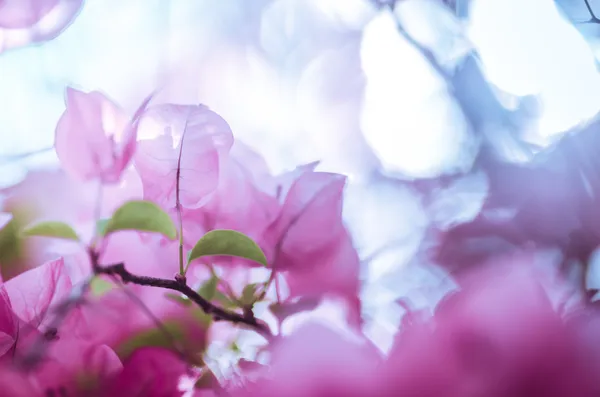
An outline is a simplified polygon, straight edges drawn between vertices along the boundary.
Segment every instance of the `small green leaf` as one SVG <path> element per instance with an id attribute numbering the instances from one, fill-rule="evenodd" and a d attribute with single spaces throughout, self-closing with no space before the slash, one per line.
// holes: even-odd
<path id="1" fill-rule="evenodd" d="M 165 297 L 182 305 L 186 307 L 190 306 L 193 302 L 180 294 L 170 293 L 165 293 Z"/>
<path id="2" fill-rule="evenodd" d="M 230 346 L 230 349 L 235 353 L 239 353 L 242 351 L 236 342 L 237 341 L 233 341 Z"/>
<path id="3" fill-rule="evenodd" d="M 104 236 L 106 233 L 106 228 L 110 220 L 111 219 L 101 219 L 97 221 L 96 226 L 96 232 L 98 236 Z"/>
<path id="4" fill-rule="evenodd" d="M 188 257 L 188 262 L 204 256 L 211 256 L 215 255 L 232 256 L 243 258 L 255 261 L 265 266 L 267 265 L 267 261 L 265 255 L 258 245 L 251 239 L 242 233 L 232 230 L 214 230 L 205 234 L 196 244 L 193 248 Z"/>
<path id="5" fill-rule="evenodd" d="M 126 203 L 116 210 L 112 217 L 105 226 L 104 231 L 107 234 L 121 230 L 134 230 L 146 232 L 153 232 L 160 233 L 172 240 L 176 238 L 177 234 L 175 226 L 169 215 L 154 203 L 147 201 L 131 201 Z"/>
<path id="6" fill-rule="evenodd" d="M 185 337 L 185 332 L 180 324 L 166 321 L 162 324 L 163 329 L 154 328 L 142 331 L 133 335 L 117 346 L 116 351 L 119 357 L 123 360 L 127 359 L 133 352 L 142 347 L 154 347 L 173 348 L 173 340 L 182 341 Z"/>
<path id="7" fill-rule="evenodd" d="M 213 275 L 210 279 L 203 283 L 198 292 L 202 297 L 209 301 L 213 300 L 217 291 L 217 288 L 219 280 L 217 276 Z"/>
<path id="8" fill-rule="evenodd" d="M 27 228 L 22 232 L 24 236 L 35 236 L 52 237 L 71 240 L 79 241 L 79 237 L 72 227 L 67 224 L 62 222 L 52 221 L 48 221 L 39 223 Z"/>
<path id="9" fill-rule="evenodd" d="M 115 284 L 112 283 L 98 276 L 94 276 L 90 283 L 90 289 L 93 296 L 98 297 L 102 296 L 114 288 L 115 288 Z"/>
<path id="10" fill-rule="evenodd" d="M 255 295 L 256 295 L 256 291 L 258 285 L 253 283 L 254 284 L 249 284 L 245 286 L 242 292 L 242 294 L 240 298 L 240 303 L 244 306 L 251 306 L 255 303 L 257 299 Z"/>
<path id="11" fill-rule="evenodd" d="M 214 297 L 215 300 L 220 303 L 220 304 L 223 308 L 228 309 L 237 308 L 238 306 L 237 304 L 224 294 L 221 292 L 217 290 Z"/>
<path id="12" fill-rule="evenodd" d="M 169 320 L 162 323 L 161 328 L 157 328 L 147 329 L 134 334 L 117 345 L 115 351 L 121 360 L 126 360 L 133 353 L 137 350 L 144 347 L 161 347 L 176 352 L 183 352 L 187 361 L 195 365 L 203 365 L 200 354 L 205 350 L 207 340 L 194 338 L 186 331 L 183 324 L 173 320 Z M 177 345 L 181 346 L 182 351 L 178 351 Z"/>

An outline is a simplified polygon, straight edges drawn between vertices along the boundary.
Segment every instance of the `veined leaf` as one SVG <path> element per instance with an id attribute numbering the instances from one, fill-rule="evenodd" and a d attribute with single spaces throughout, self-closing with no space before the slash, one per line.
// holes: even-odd
<path id="1" fill-rule="evenodd" d="M 242 233 L 232 230 L 214 230 L 205 234 L 196 244 L 191 251 L 188 257 L 188 262 L 204 256 L 212 256 L 217 255 L 238 257 L 252 260 L 266 266 L 267 262 L 265 255 L 259 246 L 250 238 Z"/>
<path id="2" fill-rule="evenodd" d="M 198 292 L 202 297 L 209 301 L 210 301 L 214 298 L 216 293 L 219 280 L 214 274 L 210 279 L 203 283 Z"/>
<path id="3" fill-rule="evenodd" d="M 71 240 L 79 241 L 79 237 L 73 228 L 67 224 L 62 222 L 54 221 L 48 221 L 36 224 L 27 228 L 22 232 L 24 236 L 33 236 L 52 237 Z"/>
<path id="4" fill-rule="evenodd" d="M 107 234 L 121 230 L 134 230 L 146 232 L 153 232 L 160 233 L 172 240 L 176 238 L 177 234 L 175 225 L 167 213 L 162 210 L 159 206 L 149 201 L 138 200 L 140 201 L 131 201 L 126 203 L 117 209 L 106 225 L 104 231 Z"/>
<path id="5" fill-rule="evenodd" d="M 258 285 L 255 283 L 251 284 L 249 284 L 245 286 L 242 292 L 242 294 L 240 298 L 240 303 L 244 306 L 248 306 L 253 305 L 256 301 L 257 300 L 256 293 Z"/>

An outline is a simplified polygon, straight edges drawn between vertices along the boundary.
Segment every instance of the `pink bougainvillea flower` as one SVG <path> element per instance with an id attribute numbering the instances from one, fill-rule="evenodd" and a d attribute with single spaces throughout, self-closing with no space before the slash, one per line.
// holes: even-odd
<path id="1" fill-rule="evenodd" d="M 55 38 L 73 21 L 83 4 L 83 0 L 2 0 L 0 4 L 0 52 L 9 49 L 49 40 Z"/>
<path id="2" fill-rule="evenodd" d="M 590 397 L 599 394 L 600 384 L 596 375 L 600 361 L 597 348 L 594 354 L 590 354 L 591 344 L 576 334 L 553 309 L 546 290 L 538 283 L 535 273 L 511 267 L 500 270 L 497 268 L 469 275 L 469 279 L 462 281 L 463 289 L 443 301 L 431 319 L 418 321 L 401 330 L 378 384 L 382 389 L 381 396 L 393 396 L 399 393 L 418 397 L 455 396 L 529 397 L 533 396 L 566 397 L 573 395 Z"/>
<path id="3" fill-rule="evenodd" d="M 144 236 L 135 231 L 122 231 L 124 232 L 108 236 L 104 241 L 104 245 L 102 254 L 100 258 L 100 263 L 125 263 L 129 271 L 136 273 L 154 277 L 171 278 L 178 268 L 178 259 L 177 244 L 161 244 L 159 236 L 152 235 Z"/>
<path id="4" fill-rule="evenodd" d="M 0 4 L 0 27 L 11 28 L 22 28 L 31 26 L 38 22 L 41 18 L 52 10 L 59 2 L 59 0 L 3 0 Z"/>
<path id="5" fill-rule="evenodd" d="M 480 214 L 473 220 L 456 226 L 441 234 L 434 260 L 454 272 L 474 262 L 533 243 L 541 247 L 560 248 L 565 257 L 565 263 L 574 260 L 588 264 L 590 256 L 600 242 L 600 215 L 597 197 L 600 190 L 600 183 L 595 172 L 598 162 L 594 152 L 589 149 L 598 146 L 600 120 L 596 120 L 577 128 L 577 133 L 566 134 L 554 145 L 538 152 L 531 161 L 524 163 L 505 162 L 488 152 L 483 152 L 479 161 L 481 170 L 485 172 L 489 180 L 489 192 Z"/>
<path id="6" fill-rule="evenodd" d="M 27 271 L 8 281 L 2 287 L 2 293 L 4 304 L 2 312 L 3 327 L 2 331 L 9 337 L 13 338 L 9 348 L 17 343 L 15 354 L 25 353 L 36 338 L 40 338 L 47 334 L 53 339 L 59 336 L 65 328 L 69 333 L 69 329 L 79 316 L 79 311 L 73 308 L 60 324 L 60 329 L 55 328 L 52 321 L 54 316 L 50 311 L 53 306 L 62 304 L 72 291 L 73 285 L 62 258 L 59 258 Z M 3 346 L 2 351 L 7 351 Z"/>
<path id="7" fill-rule="evenodd" d="M 155 202 L 169 210 L 176 208 L 177 196 L 183 209 L 195 209 L 205 204 L 217 187 L 219 179 L 220 168 L 219 164 L 220 156 L 228 152 L 233 143 L 233 137 L 230 127 L 224 119 L 204 105 L 180 105 L 168 104 L 151 107 L 143 115 L 139 124 L 139 133 L 140 139 L 135 157 L 135 166 L 141 176 L 144 192 L 144 198 Z"/>
<path id="8" fill-rule="evenodd" d="M 38 322 L 37 327 L 43 327 L 45 324 L 45 314 L 53 303 L 60 302 L 61 299 L 68 296 L 72 287 L 72 284 L 65 268 L 63 257 L 49 262 L 41 266 L 30 270 L 10 280 L 4 284 L 10 300 L 12 308 L 16 315 L 22 320 L 28 323 L 35 321 Z"/>
<path id="9" fill-rule="evenodd" d="M 283 203 L 279 216 L 265 233 L 263 245 L 273 268 L 278 271 L 286 272 L 286 278 L 293 296 L 318 296 L 332 294 L 345 298 L 356 321 L 360 314 L 360 303 L 358 299 L 359 283 L 359 259 L 350 236 L 343 223 L 342 216 L 343 191 L 346 182 L 345 177 L 337 174 L 314 172 L 309 168 L 294 181 L 286 192 L 282 191 L 280 199 Z"/>
<path id="10" fill-rule="evenodd" d="M 274 346 L 269 366 L 264 368 L 259 379 L 253 383 L 232 392 L 233 397 L 277 397 L 281 396 L 292 397 L 347 397 L 371 396 L 377 385 L 375 374 L 382 362 L 381 358 L 372 346 L 347 339 L 326 326 L 313 324 L 303 326 L 288 337 L 281 340 Z"/>
<path id="11" fill-rule="evenodd" d="M 57 124 L 55 142 L 56 151 L 63 168 L 72 175 L 82 180 L 100 179 L 104 183 L 115 183 L 119 181 L 123 172 L 135 153 L 137 130 L 137 119 L 149 101 L 150 97 L 145 100 L 132 119 L 128 118 L 120 108 L 99 92 L 85 93 L 69 87 L 66 94 L 66 103 L 67 107 Z"/>
<path id="12" fill-rule="evenodd" d="M 244 233 L 254 239 L 261 239 L 268 225 L 272 223 L 278 214 L 280 205 L 275 195 L 275 178 L 271 175 L 267 166 L 262 157 L 237 140 L 231 149 L 230 155 L 223 158 L 220 167 L 218 187 L 211 199 L 202 207 L 196 210 L 188 210 L 183 212 L 184 237 L 186 245 L 192 246 L 208 231 L 215 229 L 232 229 Z"/>

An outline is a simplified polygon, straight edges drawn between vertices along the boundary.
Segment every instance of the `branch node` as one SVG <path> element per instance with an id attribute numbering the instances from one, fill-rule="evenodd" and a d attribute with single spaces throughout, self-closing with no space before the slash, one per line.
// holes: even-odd
<path id="1" fill-rule="evenodd" d="M 187 281 L 186 276 L 178 273 L 177 272 L 174 276 L 175 281 L 179 283 L 179 284 L 186 285 L 187 283 Z"/>

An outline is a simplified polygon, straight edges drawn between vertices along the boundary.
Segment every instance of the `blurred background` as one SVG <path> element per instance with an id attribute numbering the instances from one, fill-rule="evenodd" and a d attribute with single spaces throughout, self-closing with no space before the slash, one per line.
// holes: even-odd
<path id="1" fill-rule="evenodd" d="M 319 159 L 320 169 L 349 175 L 345 207 L 346 219 L 364 264 L 364 296 L 368 335 L 384 350 L 390 344 L 404 310 L 395 301 L 408 296 L 416 307 L 428 307 L 453 285 L 444 271 L 420 256 L 432 225 L 441 230 L 472 219 L 479 213 L 489 189 L 489 175 L 477 166 L 487 150 L 509 163 L 521 164 L 565 134 L 592 119 L 600 108 L 600 76 L 597 69 L 600 50 L 600 0 L 398 0 L 392 12 L 391 1 L 343 0 L 61 0 L 36 23 L 25 26 L 6 26 L 0 17 L 0 188 L 17 184 L 30 169 L 58 167 L 52 149 L 55 125 L 64 108 L 65 86 L 101 91 L 131 112 L 153 89 L 159 87 L 159 100 L 180 103 L 204 103 L 227 119 L 237 137 L 261 153 L 275 173 Z M 0 1 L 0 13 L 18 0 Z"/>

